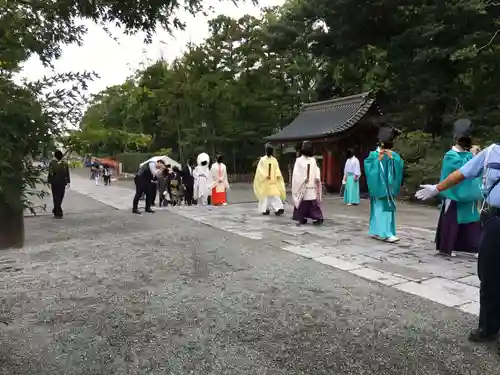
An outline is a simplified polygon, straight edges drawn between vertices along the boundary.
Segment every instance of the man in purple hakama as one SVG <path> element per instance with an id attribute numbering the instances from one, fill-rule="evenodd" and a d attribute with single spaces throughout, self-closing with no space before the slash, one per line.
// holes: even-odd
<path id="1" fill-rule="evenodd" d="M 319 203 L 321 200 L 321 182 L 320 178 L 321 174 L 316 161 L 313 155 L 313 147 L 310 142 L 306 141 L 302 144 L 301 156 L 297 158 L 294 167 L 292 179 L 292 194 L 294 205 L 293 220 L 297 221 L 299 225 L 307 223 L 307 219 L 312 219 L 314 225 L 321 225 L 323 222 L 323 215 Z"/>
<path id="2" fill-rule="evenodd" d="M 452 188 L 441 193 L 441 197 L 444 198 L 438 224 L 436 236 L 436 248 L 441 255 L 454 256 L 456 252 L 463 252 L 477 254 L 481 230 L 478 202 L 482 197 L 480 178 L 464 181 Z M 450 174 L 464 166 L 474 156 L 470 151 L 472 142 L 471 137 L 471 121 L 467 119 L 460 119 L 455 122 L 454 127 L 455 146 L 449 151 L 444 156 L 441 174 L 441 181 L 447 178 Z"/>

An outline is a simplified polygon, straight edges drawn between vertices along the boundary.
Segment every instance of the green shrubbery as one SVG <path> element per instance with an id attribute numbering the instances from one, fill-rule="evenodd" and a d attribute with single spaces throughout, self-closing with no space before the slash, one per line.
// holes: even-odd
<path id="1" fill-rule="evenodd" d="M 402 195 L 412 199 L 420 184 L 429 183 L 438 183 L 440 176 L 442 159 L 444 154 L 450 147 L 450 142 L 439 138 L 433 138 L 431 134 L 424 133 L 419 131 L 405 133 L 398 138 L 395 144 L 395 148 L 405 162 L 405 168 Z"/>
<path id="2" fill-rule="evenodd" d="M 70 168 L 74 169 L 78 168 L 82 168 L 84 166 L 82 161 L 81 160 L 71 159 L 73 160 L 69 160 L 68 164 Z"/>
<path id="3" fill-rule="evenodd" d="M 155 153 L 149 153 L 132 152 L 128 153 L 124 153 L 118 154 L 113 158 L 122 164 L 122 171 L 125 173 L 135 173 L 140 164 L 141 163 L 149 159 L 155 155 Z"/>

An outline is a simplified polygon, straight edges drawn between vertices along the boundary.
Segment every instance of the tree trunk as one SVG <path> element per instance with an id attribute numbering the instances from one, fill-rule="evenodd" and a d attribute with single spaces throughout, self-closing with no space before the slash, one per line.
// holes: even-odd
<path id="1" fill-rule="evenodd" d="M 25 239 L 24 226 L 24 210 L 21 201 L 21 192 L 19 191 L 18 199 L 15 205 L 9 204 L 0 200 L 0 250 L 12 248 L 23 248 Z"/>

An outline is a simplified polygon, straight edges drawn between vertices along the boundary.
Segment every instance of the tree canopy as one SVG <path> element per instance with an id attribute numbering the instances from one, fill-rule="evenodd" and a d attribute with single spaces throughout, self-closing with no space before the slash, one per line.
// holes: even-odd
<path id="1" fill-rule="evenodd" d="M 24 61 L 36 53 L 47 66 L 59 57 L 65 44 L 81 42 L 86 30 L 79 20 L 88 18 L 105 27 L 110 23 L 119 24 L 126 33 L 145 32 L 145 42 L 150 41 L 158 26 L 170 30 L 184 27 L 176 12 L 183 9 L 196 15 L 204 10 L 203 0 L 166 1 L 14 0 L 0 0 L 0 87 L 11 96 L 1 101 L 0 125 L 7 130 L 0 133 L 0 193 L 1 211 L 26 200 L 16 198 L 40 181 L 40 172 L 32 169 L 27 161 L 57 136 L 64 134 L 67 123 L 78 123 L 81 129 L 65 138 L 82 148 L 114 154 L 126 150 L 155 151 L 168 148 L 181 160 L 203 150 L 211 153 L 222 152 L 233 172 L 249 171 L 254 158 L 262 153 L 262 138 L 287 125 L 297 114 L 302 103 L 375 90 L 382 115 L 379 121 L 396 126 L 407 133 L 398 146 L 411 161 L 408 170 L 420 179 L 435 178 L 437 152 L 430 151 L 449 145 L 452 119 L 463 116 L 473 119 L 475 136 L 482 141 L 499 139 L 499 118 L 500 5 L 488 0 L 463 0 L 410 2 L 389 0 L 288 0 L 283 6 L 266 9 L 260 17 L 245 16 L 238 19 L 222 16 L 211 19 L 209 36 L 201 44 L 188 46 L 186 53 L 171 62 L 157 61 L 139 71 L 120 85 L 108 88 L 92 99 L 84 114 L 80 113 L 87 99 L 83 92 L 93 73 L 63 73 L 31 83 L 14 84 L 13 75 Z"/>
<path id="2" fill-rule="evenodd" d="M 307 51 L 289 51 L 285 53 L 273 50 L 274 35 L 269 33 L 269 26 L 277 20 L 281 12 L 279 8 L 269 9 L 262 18 L 247 16 L 238 19 L 220 16 L 209 22 L 210 35 L 203 44 L 189 45 L 186 53 L 171 63 L 161 60 L 139 71 L 122 85 L 111 87 L 96 96 L 79 125 L 84 129 L 97 121 L 104 127 L 117 128 L 132 132 L 143 132 L 152 136 L 151 150 L 169 146 L 177 158 L 183 160 L 201 151 L 225 153 L 231 166 L 237 170 L 247 170 L 253 159 L 263 151 L 262 138 L 289 123 L 300 108 L 301 103 L 317 99 L 315 88 L 318 82 L 318 60 Z"/>
<path id="3" fill-rule="evenodd" d="M 203 0 L 162 1 L 146 0 L 142 1 L 122 0 L 116 1 L 66 0 L 62 1 L 44 0 L 0 0 L 0 87 L 2 95 L 0 99 L 0 189 L 0 222 L 5 223 L 0 230 L 0 248 L 22 246 L 24 237 L 23 224 L 23 209 L 30 204 L 28 193 L 37 194 L 37 186 L 44 182 L 42 170 L 33 167 L 32 159 L 64 133 L 67 125 L 79 123 L 82 116 L 81 110 L 86 102 L 85 91 L 88 81 L 96 76 L 90 72 L 61 72 L 34 82 L 15 83 L 14 74 L 20 71 L 22 63 L 35 54 L 47 66 L 51 66 L 54 60 L 61 56 L 64 45 L 81 43 L 86 32 L 81 20 L 89 19 L 105 27 L 111 23 L 120 26 L 128 35 L 144 31 L 146 43 L 150 41 L 157 28 L 162 27 L 168 30 L 185 27 L 176 14 L 180 9 L 195 14 L 205 11 Z M 116 150 L 131 146 L 140 147 L 150 141 L 139 133 L 116 129 L 112 131 L 97 123 L 95 128 L 79 135 L 72 134 L 73 138 L 89 140 L 100 131 L 108 137 L 108 146 Z"/>
<path id="4" fill-rule="evenodd" d="M 187 52 L 173 62 L 158 61 L 139 71 L 122 85 L 110 88 L 96 97 L 82 122 L 82 128 L 97 108 L 106 109 L 108 116 L 100 122 L 106 126 L 120 126 L 131 132 L 143 132 L 152 136 L 151 148 L 171 147 L 181 160 L 203 149 L 211 153 L 220 152 L 233 156 L 235 170 L 245 168 L 244 155 L 253 158 L 262 152 L 262 138 L 287 125 L 299 111 L 301 103 L 372 90 L 377 91 L 377 101 L 383 115 L 378 121 L 412 132 L 424 143 L 435 147 L 435 141 L 420 133 L 450 140 L 453 119 L 463 116 L 472 118 L 476 136 L 485 141 L 498 138 L 500 110 L 498 103 L 500 71 L 496 68 L 500 57 L 500 6 L 493 2 L 456 0 L 444 2 L 426 1 L 417 3 L 397 1 L 377 0 L 362 3 L 354 0 L 289 0 L 283 6 L 266 9 L 260 17 L 245 16 L 239 19 L 220 16 L 210 21 L 210 35 L 200 45 L 190 45 Z"/>

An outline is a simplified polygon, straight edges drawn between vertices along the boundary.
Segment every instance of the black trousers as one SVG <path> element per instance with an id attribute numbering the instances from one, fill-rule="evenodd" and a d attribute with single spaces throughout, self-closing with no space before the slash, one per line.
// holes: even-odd
<path id="1" fill-rule="evenodd" d="M 193 184 L 187 184 L 185 188 L 185 200 L 186 204 L 190 206 L 193 204 L 194 186 Z"/>
<path id="2" fill-rule="evenodd" d="M 151 183 L 150 187 L 151 191 L 151 204 L 154 205 L 156 200 L 156 198 L 158 191 L 158 187 L 156 183 Z"/>
<path id="3" fill-rule="evenodd" d="M 64 183 L 52 183 L 51 185 L 51 189 L 53 200 L 53 205 L 54 207 L 53 212 L 54 216 L 58 217 L 62 217 L 63 215 L 62 204 L 65 194 L 66 188 L 66 184 Z"/>
<path id="4" fill-rule="evenodd" d="M 500 217 L 496 216 L 491 218 L 484 224 L 481 235 L 479 247 L 478 274 L 480 281 L 480 305 L 479 328 L 488 334 L 497 334 L 500 330 L 500 234 Z"/>
<path id="5" fill-rule="evenodd" d="M 152 193 L 153 193 L 152 185 L 151 181 L 140 177 L 141 176 L 135 176 L 134 181 L 136 189 L 136 193 L 135 193 L 133 201 L 133 210 L 137 210 L 139 201 L 143 194 L 145 194 L 145 206 L 146 210 L 150 210 L 153 199 Z"/>

